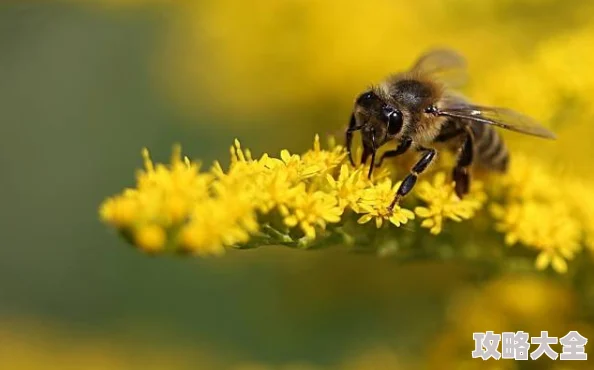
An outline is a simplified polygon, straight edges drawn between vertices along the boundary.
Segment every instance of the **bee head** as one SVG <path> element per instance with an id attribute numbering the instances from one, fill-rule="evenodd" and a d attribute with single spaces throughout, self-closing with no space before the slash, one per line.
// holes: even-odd
<path id="1" fill-rule="evenodd" d="M 364 127 L 373 127 L 377 133 L 383 132 L 384 136 L 392 138 L 396 136 L 402 131 L 403 125 L 403 115 L 400 109 L 388 103 L 388 101 L 381 96 L 382 94 L 371 89 L 358 96 L 355 102 L 355 108 L 354 115 L 357 122 L 357 126 Z"/>

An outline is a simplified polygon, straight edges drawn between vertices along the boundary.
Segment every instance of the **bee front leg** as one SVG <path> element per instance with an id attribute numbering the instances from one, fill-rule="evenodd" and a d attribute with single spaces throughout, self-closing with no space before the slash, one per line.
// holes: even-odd
<path id="1" fill-rule="evenodd" d="M 467 131 L 465 139 L 462 145 L 461 150 L 452 174 L 453 179 L 455 183 L 455 191 L 457 196 L 461 199 L 470 191 L 470 176 L 468 170 L 473 161 L 474 153 L 474 142 L 472 132 Z"/>
<path id="2" fill-rule="evenodd" d="M 371 157 L 370 167 L 368 173 L 368 179 L 371 179 L 371 176 L 375 166 L 375 162 L 377 149 L 375 134 L 375 132 L 372 128 L 371 135 L 371 143 L 372 145 L 370 149 Z"/>
<path id="3" fill-rule="evenodd" d="M 399 144 L 395 150 L 392 150 L 384 152 L 381 157 L 379 161 L 376 165 L 376 167 L 380 167 L 385 159 L 395 157 L 404 154 L 410 148 L 412 143 L 412 139 L 410 137 L 406 137 L 402 139 L 402 140 Z"/>
<path id="4" fill-rule="evenodd" d="M 410 173 L 405 177 L 397 191 L 396 195 L 394 199 L 388 208 L 390 211 L 399 203 L 401 199 L 409 193 L 413 188 L 416 183 L 419 174 L 425 171 L 426 169 L 435 157 L 436 153 L 436 149 L 429 149 L 423 148 L 421 149 L 424 153 L 417 163 L 413 167 Z"/>
<path id="5" fill-rule="evenodd" d="M 346 131 L 346 137 L 345 144 L 348 156 L 349 159 L 352 166 L 356 166 L 353 159 L 351 150 L 352 148 L 352 140 L 353 132 L 360 130 L 362 128 L 361 126 L 357 127 L 356 125 L 356 121 L 354 113 L 351 116 L 350 120 L 349 125 Z"/>

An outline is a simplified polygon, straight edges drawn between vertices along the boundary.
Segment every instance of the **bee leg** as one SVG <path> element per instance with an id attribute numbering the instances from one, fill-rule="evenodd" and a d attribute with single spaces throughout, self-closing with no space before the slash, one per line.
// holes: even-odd
<path id="1" fill-rule="evenodd" d="M 346 147 L 348 155 L 348 157 L 352 166 L 356 166 L 353 159 L 351 150 L 352 146 L 352 140 L 353 132 L 360 130 L 363 127 L 357 127 L 356 124 L 356 120 L 354 114 L 351 114 L 351 116 L 348 128 L 346 131 Z"/>
<path id="2" fill-rule="evenodd" d="M 453 170 L 452 176 L 455 183 L 455 191 L 457 196 L 461 199 L 469 192 L 470 186 L 470 176 L 468 170 L 473 161 L 474 151 L 474 146 L 472 133 L 468 132 L 461 149 L 456 165 Z"/>
<path id="3" fill-rule="evenodd" d="M 371 134 L 372 147 L 370 149 L 371 154 L 371 158 L 370 167 L 368 173 L 368 179 L 371 179 L 371 177 L 373 170 L 375 166 L 375 162 L 377 149 L 375 138 L 375 131 L 372 131 Z"/>
<path id="4" fill-rule="evenodd" d="M 453 139 L 467 132 L 463 129 L 459 128 L 458 129 L 450 130 L 444 132 L 440 132 L 440 133 L 434 140 L 434 142 L 445 142 L 449 140 Z"/>
<path id="5" fill-rule="evenodd" d="M 424 153 L 417 163 L 413 167 L 409 174 L 405 178 L 398 189 L 395 198 L 387 209 L 390 211 L 399 203 L 401 199 L 409 193 L 413 188 L 416 183 L 419 174 L 425 171 L 428 166 L 433 160 L 436 154 L 436 150 L 423 148 L 421 149 Z"/>
<path id="6" fill-rule="evenodd" d="M 399 144 L 395 150 L 392 150 L 384 152 L 379 161 L 376 165 L 376 167 L 380 167 L 385 159 L 395 157 L 405 153 L 411 146 L 412 142 L 412 140 L 410 137 L 406 137 L 402 139 L 402 140 Z"/>
<path id="7" fill-rule="evenodd" d="M 370 167 L 368 173 L 368 179 L 371 179 L 371 177 L 373 170 L 375 166 L 375 162 L 376 152 L 374 149 L 371 153 L 371 158 Z"/>

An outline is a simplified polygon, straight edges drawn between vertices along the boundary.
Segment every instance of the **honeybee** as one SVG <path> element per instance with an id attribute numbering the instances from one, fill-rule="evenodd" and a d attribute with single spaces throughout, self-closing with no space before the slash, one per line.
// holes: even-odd
<path id="1" fill-rule="evenodd" d="M 555 135 L 531 118 L 509 109 L 474 105 L 453 90 L 466 81 L 466 63 L 463 57 L 451 50 L 437 49 L 424 53 L 408 71 L 390 76 L 379 84 L 371 87 L 356 98 L 346 135 L 346 146 L 350 162 L 354 165 L 351 151 L 353 134 L 356 130 L 361 132 L 363 150 L 361 160 L 363 165 L 371 155 L 371 162 L 368 174 L 370 178 L 375 166 L 380 166 L 385 159 L 398 156 L 412 149 L 420 152 L 420 158 L 400 185 L 390 206 L 389 211 L 413 189 L 418 177 L 436 157 L 437 151 L 433 147 L 442 142 L 457 154 L 456 163 L 452 171 L 452 177 L 455 184 L 455 193 L 461 199 L 470 189 L 469 167 L 474 163 L 488 170 L 505 172 L 509 162 L 509 153 L 501 137 L 493 126 L 548 139 L 555 139 Z M 384 152 L 376 165 L 376 151 L 387 142 L 395 142 L 395 149 Z"/>

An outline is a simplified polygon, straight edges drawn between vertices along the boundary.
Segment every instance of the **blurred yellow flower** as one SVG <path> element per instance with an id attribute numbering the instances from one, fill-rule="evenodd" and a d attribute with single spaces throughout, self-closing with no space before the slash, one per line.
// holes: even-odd
<path id="1" fill-rule="evenodd" d="M 73 325 L 42 318 L 3 316 L 0 322 L 0 356 L 3 369 L 18 370 L 42 369 L 47 370 L 106 370 L 159 370 L 166 369 L 173 370 L 196 369 L 198 363 L 200 369 L 221 369 L 230 367 L 229 351 L 218 350 L 214 351 L 210 348 L 180 349 L 179 344 L 161 343 L 137 336 L 123 335 L 121 330 L 107 329 L 101 332 L 90 330 L 74 330 Z M 142 324 L 137 324 L 137 330 L 141 331 Z"/>
<path id="2" fill-rule="evenodd" d="M 591 208 L 594 203 L 594 188 L 583 181 L 566 174 L 555 176 L 543 166 L 524 156 L 516 155 L 509 171 L 501 180 L 499 185 L 503 190 L 502 203 L 495 202 L 491 207 L 491 213 L 496 220 L 496 228 L 505 234 L 505 241 L 507 245 L 521 244 L 535 249 L 539 252 L 534 266 L 541 270 L 550 266 L 558 272 L 563 273 L 568 270 L 567 261 L 573 259 L 583 246 L 591 246 L 593 221 Z"/>
<path id="3" fill-rule="evenodd" d="M 107 199 L 101 206 L 100 215 L 103 220 L 107 220 L 119 229 L 132 232 L 137 244 L 142 248 L 148 251 L 154 252 L 165 247 L 166 236 L 164 230 L 174 228 L 186 221 L 195 204 L 201 202 L 208 197 L 209 187 L 213 177 L 209 174 L 199 172 L 199 164 L 191 163 L 188 158 L 181 159 L 181 148 L 177 145 L 173 150 L 169 167 L 159 163 L 156 167 L 151 160 L 147 149 L 143 149 L 144 169 L 137 172 L 137 187 L 133 189 L 127 189 L 119 196 Z"/>
<path id="4" fill-rule="evenodd" d="M 593 185 L 577 179 L 572 179 L 568 185 L 566 190 L 568 195 L 572 200 L 572 205 L 575 213 L 574 216 L 576 220 L 580 223 L 585 233 L 585 246 L 589 248 L 590 251 L 594 253 L 594 192 L 592 188 Z"/>
<path id="5" fill-rule="evenodd" d="M 453 295 L 446 319 L 447 323 L 442 333 L 431 341 L 436 344 L 426 352 L 428 362 L 426 368 L 452 369 L 517 368 L 518 361 L 473 361 L 468 354 L 468 348 L 473 348 L 474 344 L 470 333 L 491 330 L 497 333 L 518 331 L 518 328 L 533 335 L 541 332 L 544 324 L 551 335 L 564 336 L 570 328 L 578 327 L 581 334 L 585 333 L 576 317 L 576 292 L 557 279 L 530 273 L 504 273 L 481 284 L 472 283 L 464 289 L 459 290 Z M 489 363 L 494 367 L 484 367 Z"/>
<path id="6" fill-rule="evenodd" d="M 425 49 L 437 45 L 450 45 L 469 57 L 473 84 L 469 90 L 484 103 L 505 103 L 547 120 L 558 113 L 565 96 L 585 99 L 592 88 L 594 79 L 588 72 L 592 63 L 592 27 L 590 18 L 594 5 L 587 1 L 572 2 L 571 6 L 555 1 L 530 0 L 514 1 L 485 1 L 453 0 L 446 3 L 434 0 L 407 1 L 399 0 L 341 1 L 338 7 L 335 2 L 287 0 L 283 1 L 261 0 L 244 3 L 230 0 L 212 1 L 120 0 L 88 0 L 77 3 L 100 4 L 109 6 L 158 5 L 169 10 L 170 28 L 166 31 L 156 70 L 163 84 L 177 102 L 189 112 L 200 113 L 205 109 L 214 109 L 224 113 L 245 115 L 273 111 L 289 105 L 299 106 L 325 99 L 338 99 L 346 104 L 364 86 L 404 67 Z M 209 104 L 196 104 L 196 96 L 205 99 Z"/>
<path id="7" fill-rule="evenodd" d="M 235 193 L 231 191 L 219 191 L 215 197 L 207 199 L 196 205 L 188 223 L 181 228 L 179 244 L 183 251 L 203 256 L 208 255 L 219 255 L 225 252 L 225 247 L 247 242 L 252 234 L 258 231 L 259 226 L 257 222 L 254 206 L 248 194 Z"/>
<path id="8" fill-rule="evenodd" d="M 541 155 L 554 159 L 559 163 L 569 163 L 578 170 L 589 169 L 588 157 L 594 154 L 588 145 L 594 109 L 588 100 L 594 90 L 594 74 L 590 73 L 594 55 L 591 47 L 594 35 L 590 14 L 594 11 L 594 3 L 587 1 L 572 2 L 570 6 L 557 1 L 528 0 L 516 1 L 485 1 L 453 0 L 446 3 L 433 0 L 411 2 L 400 0 L 341 1 L 340 6 L 327 1 L 262 0 L 246 3 L 232 1 L 88 0 L 84 3 L 115 5 L 158 5 L 168 10 L 168 27 L 164 33 L 154 69 L 164 88 L 176 103 L 188 113 L 202 116 L 206 110 L 215 110 L 218 114 L 242 117 L 257 116 L 261 122 L 277 122 L 288 111 L 312 110 L 320 105 L 337 107 L 323 119 L 329 126 L 345 115 L 355 95 L 368 85 L 390 74 L 407 68 L 420 53 L 431 47 L 442 45 L 458 50 L 469 59 L 470 81 L 464 92 L 472 100 L 482 104 L 506 106 L 531 115 L 560 131 L 560 145 L 528 144 Z M 515 135 L 509 135 L 513 142 L 530 142 Z"/>
<path id="9" fill-rule="evenodd" d="M 522 203 L 512 203 L 503 208 L 499 206 L 493 206 L 492 211 L 495 217 L 500 220 L 496 226 L 498 230 L 506 233 L 505 244 L 513 245 L 519 242 L 538 250 L 539 254 L 536 260 L 536 267 L 542 270 L 550 265 L 558 272 L 563 273 L 567 271 L 566 260 L 571 260 L 581 248 L 580 242 L 581 230 L 579 223 L 573 218 L 566 204 L 553 200 L 547 204 L 528 200 Z"/>
<path id="10" fill-rule="evenodd" d="M 591 117 L 594 110 L 588 98 L 594 91 L 594 79 L 589 71 L 594 61 L 594 54 L 590 51 L 588 46 L 594 42 L 594 30 L 590 24 L 585 27 L 567 32 L 562 32 L 547 40 L 537 45 L 532 56 L 519 62 L 503 64 L 501 68 L 493 73 L 485 74 L 481 88 L 477 89 L 475 96 L 479 99 L 486 98 L 501 105 L 515 107 L 546 122 L 563 119 L 564 110 L 579 107 L 581 117 Z"/>
<path id="11" fill-rule="evenodd" d="M 148 252 L 157 252 L 161 250 L 164 246 L 166 241 L 166 236 L 163 228 L 157 225 L 143 225 L 135 231 L 135 242 L 139 247 Z"/>

